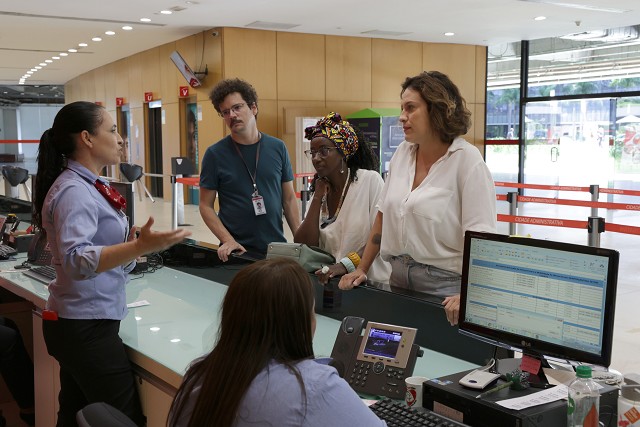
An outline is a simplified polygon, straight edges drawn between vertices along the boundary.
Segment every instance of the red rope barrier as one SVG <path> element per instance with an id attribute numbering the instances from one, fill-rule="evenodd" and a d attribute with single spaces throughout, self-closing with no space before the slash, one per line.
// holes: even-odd
<path id="1" fill-rule="evenodd" d="M 24 143 L 38 143 L 41 141 L 37 140 L 0 140 L 0 144 L 5 144 Z"/>
<path id="2" fill-rule="evenodd" d="M 507 195 L 503 195 L 497 194 L 496 196 L 496 200 L 507 201 Z"/>
<path id="3" fill-rule="evenodd" d="M 567 186 L 551 185 L 531 184 L 527 184 L 504 182 L 500 182 L 496 181 L 494 183 L 496 187 L 522 188 L 537 189 L 551 190 L 570 191 L 574 191 L 589 192 L 591 187 Z"/>
<path id="4" fill-rule="evenodd" d="M 180 178 L 176 178 L 176 182 L 188 185 L 195 186 L 199 186 L 200 182 L 200 178 L 198 177 L 182 177 Z"/>
<path id="5" fill-rule="evenodd" d="M 607 202 L 597 202 L 589 201 L 571 200 L 523 196 L 518 196 L 517 200 L 521 202 L 528 202 L 552 204 L 588 207 L 623 210 L 640 210 L 640 204 L 630 204 Z"/>
<path id="6" fill-rule="evenodd" d="M 610 223 L 605 223 L 605 231 L 617 232 L 620 233 L 640 235 L 640 227 L 625 225 Z"/>
<path id="7" fill-rule="evenodd" d="M 620 189 L 604 188 L 600 188 L 599 191 L 600 193 L 617 194 L 625 195 L 640 196 L 640 191 L 634 190 L 624 190 Z"/>
<path id="8" fill-rule="evenodd" d="M 503 222 L 507 222 L 521 224 L 525 224 L 549 226 L 566 227 L 572 228 L 587 229 L 588 223 L 585 221 L 570 220 L 550 218 L 544 218 L 498 214 L 497 216 L 497 220 Z"/>
<path id="9" fill-rule="evenodd" d="M 298 178 L 299 177 L 312 177 L 316 174 L 314 173 L 298 173 L 294 174 L 294 177 Z"/>

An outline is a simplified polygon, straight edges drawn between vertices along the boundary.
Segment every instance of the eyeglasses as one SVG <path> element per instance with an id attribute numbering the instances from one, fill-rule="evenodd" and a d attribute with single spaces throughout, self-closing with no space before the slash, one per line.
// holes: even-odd
<path id="1" fill-rule="evenodd" d="M 221 117 L 226 118 L 230 117 L 231 112 L 235 113 L 233 114 L 238 114 L 243 108 L 247 104 L 243 102 L 244 103 L 239 103 L 234 105 L 229 109 L 223 110 L 217 114 Z"/>
<path id="2" fill-rule="evenodd" d="M 322 147 L 317 150 L 305 150 L 304 152 L 307 157 L 312 160 L 316 155 L 318 155 L 322 158 L 326 158 L 329 154 L 329 150 L 335 150 L 338 148 L 334 147 L 329 147 L 323 146 L 325 147 Z"/>

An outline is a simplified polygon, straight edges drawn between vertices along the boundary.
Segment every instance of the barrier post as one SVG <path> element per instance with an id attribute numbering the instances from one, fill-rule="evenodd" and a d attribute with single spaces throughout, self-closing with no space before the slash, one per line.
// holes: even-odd
<path id="1" fill-rule="evenodd" d="M 178 184 L 176 175 L 171 175 L 170 180 L 171 178 L 172 194 L 172 216 L 171 229 L 173 230 L 177 229 L 178 225 Z"/>
<path id="2" fill-rule="evenodd" d="M 605 232 L 605 222 L 604 218 L 592 216 L 588 218 L 588 245 L 592 247 L 600 247 L 600 233 Z"/>
<path id="3" fill-rule="evenodd" d="M 303 221 L 305 219 L 309 192 L 309 181 L 307 176 L 303 176 L 302 179 L 302 184 L 303 188 L 300 192 L 301 198 L 301 215 Z"/>
<path id="4" fill-rule="evenodd" d="M 507 195 L 507 200 L 509 203 L 509 214 L 513 216 L 517 216 L 518 203 L 517 199 L 518 193 L 516 192 L 508 192 Z M 517 235 L 517 223 L 509 223 L 509 235 Z"/>
<path id="5" fill-rule="evenodd" d="M 592 195 L 591 200 L 593 202 L 598 202 L 599 198 L 599 185 L 590 185 L 589 190 Z M 597 217 L 598 215 L 598 207 L 592 207 L 591 210 L 591 216 L 593 217 Z"/>

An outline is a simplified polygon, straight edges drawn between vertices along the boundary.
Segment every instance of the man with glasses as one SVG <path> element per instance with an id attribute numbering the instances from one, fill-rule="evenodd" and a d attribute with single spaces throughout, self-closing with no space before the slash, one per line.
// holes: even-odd
<path id="1" fill-rule="evenodd" d="M 232 252 L 243 253 L 247 251 L 266 254 L 268 242 L 285 242 L 282 217 L 283 213 L 292 232 L 296 231 L 300 223 L 299 209 L 293 186 L 293 173 L 288 153 L 284 142 L 259 131 L 257 125 L 258 108 L 256 91 L 249 83 L 240 79 L 227 79 L 220 82 L 213 88 L 209 97 L 214 107 L 230 131 L 229 135 L 207 149 L 203 158 L 200 179 L 200 213 L 207 226 L 220 241 L 218 256 L 225 263 Z M 214 212 L 214 202 L 219 195 L 219 213 Z"/>

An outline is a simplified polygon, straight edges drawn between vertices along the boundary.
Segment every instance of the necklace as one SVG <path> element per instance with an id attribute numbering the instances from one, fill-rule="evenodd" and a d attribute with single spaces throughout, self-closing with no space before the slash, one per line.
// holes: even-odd
<path id="1" fill-rule="evenodd" d="M 339 213 L 345 197 L 347 189 L 350 183 L 350 169 L 347 168 L 347 176 L 346 181 L 343 187 L 341 196 L 336 210 L 333 216 L 329 217 L 328 207 L 327 200 L 327 193 L 323 196 L 321 204 L 321 214 L 322 224 L 319 226 L 324 229 L 326 227 L 330 224 L 336 221 L 337 217 Z"/>

